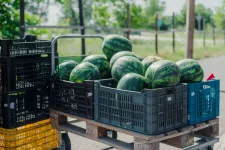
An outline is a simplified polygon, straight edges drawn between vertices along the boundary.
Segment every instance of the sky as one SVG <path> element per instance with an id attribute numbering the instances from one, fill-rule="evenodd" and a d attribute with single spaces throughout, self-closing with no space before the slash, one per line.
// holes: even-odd
<path id="1" fill-rule="evenodd" d="M 186 1 L 187 0 L 158 0 L 161 1 L 165 1 L 166 3 L 164 15 L 172 15 L 173 11 L 174 12 L 178 14 L 180 14 L 179 13 L 183 7 Z M 48 22 L 47 22 L 43 24 L 52 25 L 56 25 L 57 23 L 57 21 L 61 13 L 60 12 L 59 6 L 55 5 L 51 5 L 49 8 L 48 19 L 49 17 Z M 203 4 L 206 8 L 210 8 L 214 11 L 216 10 L 214 9 L 222 4 L 222 0 L 196 0 L 196 4 L 200 4 L 199 3 Z M 144 0 L 132 0 L 141 5 L 144 5 Z"/>

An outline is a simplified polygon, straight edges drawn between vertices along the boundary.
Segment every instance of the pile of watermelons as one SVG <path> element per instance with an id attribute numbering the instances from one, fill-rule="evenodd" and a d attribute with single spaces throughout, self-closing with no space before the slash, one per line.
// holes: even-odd
<path id="1" fill-rule="evenodd" d="M 93 80 L 104 79 L 112 77 L 118 83 L 117 86 L 118 89 L 134 91 L 141 91 L 145 88 L 150 88 L 150 89 L 167 87 L 170 86 L 174 86 L 180 83 L 189 83 L 198 82 L 202 81 L 204 75 L 202 67 L 200 66 L 198 62 L 192 59 L 184 59 L 177 62 L 176 63 L 169 60 L 163 60 L 163 58 L 156 56 L 149 56 L 144 59 L 132 53 L 132 46 L 131 42 L 127 39 L 121 36 L 115 35 L 110 35 L 105 38 L 102 45 L 102 50 L 105 55 L 90 55 L 83 59 L 82 63 L 78 64 L 76 61 L 70 60 L 65 61 L 60 64 L 57 67 L 55 75 L 62 80 L 66 80 L 71 81 L 77 83 L 81 83 L 86 80 Z"/>

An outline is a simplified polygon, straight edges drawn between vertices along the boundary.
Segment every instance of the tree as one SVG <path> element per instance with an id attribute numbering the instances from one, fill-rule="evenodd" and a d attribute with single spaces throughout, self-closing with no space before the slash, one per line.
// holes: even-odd
<path id="1" fill-rule="evenodd" d="M 12 38 L 10 39 L 18 38 L 19 36 L 20 28 L 19 9 L 19 5 L 18 0 L 4 0 L 4 2 L 1 1 L 0 4 L 0 20 L 1 24 L 0 28 L 1 36 L 4 38 Z M 26 12 L 25 15 L 26 21 L 25 19 L 25 24 L 28 25 L 35 25 L 40 23 L 41 21 L 40 17 L 37 15 L 32 15 L 28 12 Z M 39 33 L 34 30 L 30 30 L 30 32 L 35 33 Z"/>
<path id="2" fill-rule="evenodd" d="M 195 15 L 199 15 L 198 14 L 202 16 L 203 17 L 204 17 L 206 25 L 207 24 L 213 25 L 213 21 L 212 17 L 213 15 L 213 11 L 209 8 L 204 8 L 206 7 L 202 4 L 197 4 L 195 7 Z M 186 23 L 186 10 L 187 8 L 185 4 L 182 10 L 181 9 L 181 13 L 180 15 L 176 17 L 177 25 L 184 26 Z M 196 29 L 198 27 L 197 20 L 196 21 L 195 25 Z"/>
<path id="3" fill-rule="evenodd" d="M 93 11 L 95 23 L 99 26 L 116 27 L 124 28 L 126 27 L 127 13 L 127 7 L 128 3 L 124 0 L 109 0 L 107 3 L 103 0 L 96 0 L 93 6 Z M 131 28 L 141 28 L 145 27 L 145 20 L 144 11 L 142 7 L 135 4 L 136 3 L 131 3 L 130 6 L 131 24 Z"/>
<path id="4" fill-rule="evenodd" d="M 70 25 L 79 25 L 79 14 L 78 1 L 76 0 L 65 0 L 61 1 L 63 2 L 63 15 L 61 19 L 62 19 L 61 21 L 65 22 Z M 87 24 L 90 22 L 92 15 L 92 1 L 90 0 L 83 0 L 84 19 L 84 23 Z"/>
<path id="5" fill-rule="evenodd" d="M 225 0 L 223 0 L 223 2 L 222 6 L 217 8 L 216 11 L 215 15 L 214 16 L 215 23 L 218 28 L 225 29 Z"/>
<path id="6" fill-rule="evenodd" d="M 162 11 L 163 13 L 165 3 L 160 4 L 159 1 L 160 0 L 146 0 L 145 16 L 145 21 L 148 27 L 149 28 L 153 29 L 155 25 L 155 18 L 156 14 L 162 14 Z"/>
<path id="7" fill-rule="evenodd" d="M 141 6 L 137 6 L 137 5 L 133 3 L 131 4 L 130 5 L 130 15 L 131 17 L 130 24 L 131 22 L 130 27 L 133 28 L 142 28 L 146 27 L 145 24 L 144 12 Z M 128 4 L 124 2 L 120 3 L 122 4 L 117 3 L 116 5 L 115 3 L 115 8 L 113 12 L 114 16 L 115 16 L 116 22 L 118 22 L 117 26 L 121 28 L 125 28 L 127 23 L 126 24 L 127 18 L 127 6 Z M 119 8 L 121 9 L 118 9 Z"/>

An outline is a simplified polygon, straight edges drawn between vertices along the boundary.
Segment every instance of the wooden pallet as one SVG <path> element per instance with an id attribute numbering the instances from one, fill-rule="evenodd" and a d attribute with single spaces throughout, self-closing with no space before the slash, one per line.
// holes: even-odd
<path id="1" fill-rule="evenodd" d="M 219 119 L 215 119 L 194 125 L 187 126 L 179 129 L 170 131 L 162 134 L 151 136 L 123 129 L 88 119 L 65 113 L 57 110 L 52 109 L 50 112 L 51 116 L 52 124 L 55 127 L 59 130 L 70 132 L 90 139 L 100 142 L 119 149 L 124 149 L 147 150 L 159 150 L 159 143 L 161 142 L 176 147 L 183 148 L 194 144 L 194 134 L 202 135 L 209 137 L 214 137 L 218 135 L 219 131 Z M 123 141 L 120 141 L 114 138 L 107 137 L 107 131 L 114 131 L 133 136 L 134 143 L 127 143 Z M 67 121 L 67 117 L 74 118 L 78 120 L 86 122 L 86 129 L 77 126 L 72 124 Z"/>

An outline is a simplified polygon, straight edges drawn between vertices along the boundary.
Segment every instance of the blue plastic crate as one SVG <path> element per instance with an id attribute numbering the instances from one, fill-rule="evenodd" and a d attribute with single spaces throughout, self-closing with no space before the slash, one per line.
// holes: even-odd
<path id="1" fill-rule="evenodd" d="M 187 86 L 187 93 L 188 93 L 187 97 L 188 103 L 187 101 L 188 109 L 188 124 L 194 124 L 198 123 L 212 119 L 217 118 L 215 117 L 219 116 L 219 109 L 220 89 L 220 80 L 216 79 L 212 79 L 214 80 L 199 82 L 201 83 L 188 83 Z"/>

